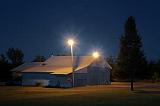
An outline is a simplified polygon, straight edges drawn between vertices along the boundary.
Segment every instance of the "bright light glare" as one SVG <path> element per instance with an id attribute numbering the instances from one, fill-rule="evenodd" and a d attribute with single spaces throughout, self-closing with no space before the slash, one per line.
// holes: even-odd
<path id="1" fill-rule="evenodd" d="M 92 56 L 95 58 L 97 58 L 101 55 L 96 51 L 94 52 L 93 52 Z"/>
<path id="2" fill-rule="evenodd" d="M 67 43 L 69 44 L 67 45 L 73 46 L 75 42 L 74 41 L 73 39 L 68 39 Z"/>

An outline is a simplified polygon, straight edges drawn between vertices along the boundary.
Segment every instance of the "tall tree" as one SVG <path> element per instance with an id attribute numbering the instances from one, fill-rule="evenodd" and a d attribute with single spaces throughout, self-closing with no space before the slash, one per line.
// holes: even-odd
<path id="1" fill-rule="evenodd" d="M 5 56 L 6 55 L 1 54 L 0 57 L 0 80 L 6 80 L 10 77 L 10 73 L 9 69 L 10 69 L 8 62 Z"/>
<path id="2" fill-rule="evenodd" d="M 37 55 L 33 61 L 34 62 L 44 62 L 46 59 L 44 56 L 38 55 Z"/>
<path id="3" fill-rule="evenodd" d="M 16 66 L 22 64 L 23 63 L 23 59 L 24 55 L 22 51 L 23 50 L 21 50 L 17 48 L 9 48 L 7 52 L 6 53 L 8 58 L 11 62 L 12 64 Z"/>
<path id="4" fill-rule="evenodd" d="M 141 37 L 139 35 L 137 31 L 136 26 L 135 20 L 133 16 L 129 16 L 125 24 L 124 30 L 124 34 L 121 36 L 120 41 L 120 51 L 119 53 L 117 62 L 118 70 L 120 77 L 125 78 L 130 78 L 131 84 L 131 90 L 135 90 L 133 88 L 133 84 L 135 76 L 135 74 L 141 77 L 142 77 L 145 71 L 146 65 L 147 64 L 146 59 L 143 52 L 142 47 Z"/>

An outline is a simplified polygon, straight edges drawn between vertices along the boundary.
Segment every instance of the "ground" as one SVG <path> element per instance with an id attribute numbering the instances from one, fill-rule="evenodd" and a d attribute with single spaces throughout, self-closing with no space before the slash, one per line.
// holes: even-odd
<path id="1" fill-rule="evenodd" d="M 90 86 L 73 88 L 68 89 L 60 88 L 52 88 L 32 87 L 25 87 L 17 86 L 19 87 L 11 86 L 1 86 L 0 89 L 0 106 L 36 106 L 40 105 L 53 106 L 95 106 L 99 105 L 118 106 L 152 106 L 160 106 L 160 84 L 144 83 L 136 83 L 135 86 L 135 91 L 130 91 L 129 87 L 129 83 L 125 83 L 115 82 L 111 84 L 113 85 Z"/>

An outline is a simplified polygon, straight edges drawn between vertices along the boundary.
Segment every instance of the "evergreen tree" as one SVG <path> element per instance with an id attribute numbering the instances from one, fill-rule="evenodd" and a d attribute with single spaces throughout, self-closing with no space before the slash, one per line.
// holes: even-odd
<path id="1" fill-rule="evenodd" d="M 133 90 L 133 82 L 136 74 L 137 79 L 138 78 L 144 78 L 145 71 L 147 62 L 142 49 L 142 45 L 141 38 L 138 33 L 136 27 L 136 25 L 135 20 L 133 16 L 129 16 L 125 24 L 124 34 L 121 36 L 120 41 L 120 51 L 118 57 L 117 64 L 118 70 L 117 70 L 119 74 L 118 74 L 120 78 L 128 79 L 129 77 L 131 80 L 131 90 Z"/>

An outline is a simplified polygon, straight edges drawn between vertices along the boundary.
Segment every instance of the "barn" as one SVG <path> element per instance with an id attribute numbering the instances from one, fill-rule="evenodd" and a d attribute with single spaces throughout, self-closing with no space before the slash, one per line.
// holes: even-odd
<path id="1" fill-rule="evenodd" d="M 71 56 L 52 56 L 43 62 L 36 62 L 26 63 L 21 65 L 17 67 L 12 70 L 14 78 L 15 77 L 21 77 L 22 81 L 21 80 L 21 85 L 26 86 L 43 86 L 62 87 L 72 87 L 72 67 L 73 65 L 74 75 L 74 86 L 96 85 L 109 84 L 110 84 L 110 69 L 111 69 L 110 65 L 106 62 L 104 58 L 100 58 L 96 59 L 91 56 L 74 56 L 73 59 L 73 64 L 72 66 Z"/>

